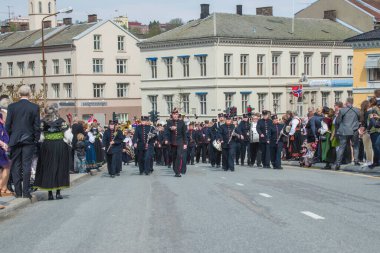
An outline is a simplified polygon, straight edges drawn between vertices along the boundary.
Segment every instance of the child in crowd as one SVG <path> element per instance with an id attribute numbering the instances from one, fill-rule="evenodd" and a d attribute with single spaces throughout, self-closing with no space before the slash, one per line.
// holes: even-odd
<path id="1" fill-rule="evenodd" d="M 74 164 L 74 171 L 77 173 L 85 173 L 87 172 L 86 165 L 86 148 L 85 137 L 83 134 L 79 133 L 77 136 L 77 140 L 78 140 L 75 147 Z"/>

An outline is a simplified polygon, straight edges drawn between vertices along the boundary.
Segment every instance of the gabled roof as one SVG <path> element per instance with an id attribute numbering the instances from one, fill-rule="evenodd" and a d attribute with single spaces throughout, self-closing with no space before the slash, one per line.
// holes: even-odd
<path id="1" fill-rule="evenodd" d="M 127 33 L 137 41 L 139 40 L 127 31 L 111 20 L 94 23 L 75 24 L 67 26 L 63 26 L 52 28 L 44 29 L 45 46 L 55 46 L 72 45 L 74 40 L 79 39 L 106 23 L 110 22 L 126 33 Z M 32 30 L 30 31 L 21 31 L 3 34 L 0 34 L 0 51 L 5 50 L 19 49 L 28 48 L 37 48 L 41 47 L 41 36 L 42 38 L 41 30 Z"/>
<path id="2" fill-rule="evenodd" d="M 343 42 L 351 43 L 352 42 L 369 41 L 379 41 L 380 39 L 380 29 L 377 29 L 370 31 L 347 39 Z"/>
<path id="3" fill-rule="evenodd" d="M 212 37 L 221 37 L 253 39 L 299 40 L 314 41 L 342 41 L 347 38 L 359 34 L 344 26 L 330 20 L 314 19 L 295 19 L 295 30 L 292 34 L 292 18 L 254 15 L 239 15 L 233 14 L 215 13 L 204 19 L 192 21 L 182 26 L 146 40 L 142 43 L 151 43 L 165 41 L 172 41 L 192 39 Z"/>

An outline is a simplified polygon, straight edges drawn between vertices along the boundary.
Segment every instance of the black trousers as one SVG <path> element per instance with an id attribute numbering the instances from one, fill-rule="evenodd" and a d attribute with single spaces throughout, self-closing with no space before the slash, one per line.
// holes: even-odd
<path id="1" fill-rule="evenodd" d="M 162 147 L 155 147 L 155 160 L 158 165 L 161 165 L 162 163 L 163 151 Z"/>
<path id="2" fill-rule="evenodd" d="M 259 164 L 262 163 L 258 161 L 260 160 L 261 161 L 261 157 L 260 158 L 260 159 L 259 159 L 258 154 L 258 152 L 260 148 L 260 146 L 258 142 L 254 142 L 256 143 L 250 143 L 250 164 L 254 165 L 257 159 L 257 165 L 261 165 Z"/>
<path id="3" fill-rule="evenodd" d="M 215 167 L 216 161 L 216 154 L 217 150 L 214 147 L 212 143 L 211 142 L 208 146 L 208 151 L 209 149 L 208 155 L 209 153 L 209 161 L 213 167 L 214 165 Z"/>
<path id="4" fill-rule="evenodd" d="M 199 163 L 200 159 L 201 156 L 202 158 L 202 163 L 206 163 L 206 157 L 207 147 L 207 143 L 200 143 L 197 145 L 196 152 L 196 162 Z"/>
<path id="5" fill-rule="evenodd" d="M 20 145 L 22 146 L 12 147 L 11 150 L 11 157 L 12 163 L 11 168 L 11 172 L 16 194 L 18 196 L 26 195 L 30 194 L 29 190 L 30 186 L 31 168 L 32 161 L 33 155 L 35 151 L 36 145 Z"/>
<path id="6" fill-rule="evenodd" d="M 228 147 L 227 148 L 223 148 L 222 150 L 223 168 L 225 170 L 229 170 L 233 171 L 235 170 L 234 165 L 234 161 L 236 153 L 236 143 L 232 142 L 228 145 Z"/>
<path id="7" fill-rule="evenodd" d="M 169 165 L 171 164 L 171 160 L 170 149 L 172 149 L 168 146 L 166 145 L 162 147 L 163 157 L 165 165 Z"/>
<path id="8" fill-rule="evenodd" d="M 114 175 L 119 174 L 122 168 L 122 152 L 114 152 L 116 153 L 106 155 L 107 164 L 107 168 L 110 175 Z"/>
<path id="9" fill-rule="evenodd" d="M 187 149 L 187 161 L 188 165 L 189 163 L 194 164 L 195 148 L 195 146 L 188 146 Z"/>
<path id="10" fill-rule="evenodd" d="M 218 166 L 222 165 L 221 164 L 222 156 L 222 151 L 219 151 L 215 149 L 216 164 Z"/>
<path id="11" fill-rule="evenodd" d="M 281 156 L 283 148 L 283 143 L 281 142 L 280 141 L 277 145 L 271 146 L 270 150 L 271 158 L 271 162 L 274 168 L 281 168 Z"/>
<path id="12" fill-rule="evenodd" d="M 183 157 L 183 146 L 181 145 L 177 145 L 179 146 L 171 146 L 171 151 L 173 166 L 173 170 L 177 176 L 178 173 L 179 174 L 183 173 L 184 164 Z"/>
<path id="13" fill-rule="evenodd" d="M 262 154 L 262 160 L 263 166 L 268 167 L 270 166 L 270 144 L 268 143 L 260 143 L 261 150 Z"/>
<path id="14" fill-rule="evenodd" d="M 241 165 L 244 165 L 245 158 L 248 153 L 249 149 L 249 142 L 245 141 L 241 141 L 240 146 L 240 157 Z M 247 155 L 248 159 L 249 160 L 250 160 L 248 155 Z M 249 163 L 248 161 L 246 162 Z"/>
<path id="15" fill-rule="evenodd" d="M 153 171 L 153 162 L 154 148 L 152 144 L 151 143 L 145 151 L 144 149 L 143 166 L 143 171 L 146 173 L 151 173 L 149 172 Z M 141 173 L 141 170 L 140 171 Z"/>
<path id="16" fill-rule="evenodd" d="M 235 154 L 236 164 L 239 164 L 240 155 L 240 151 L 241 145 L 240 141 L 239 141 L 234 144 L 235 146 Z"/>
<path id="17" fill-rule="evenodd" d="M 146 170 L 144 168 L 145 164 L 145 156 L 146 156 L 145 154 L 147 150 L 143 149 L 139 149 L 138 152 L 138 160 L 139 172 L 142 173 Z"/>

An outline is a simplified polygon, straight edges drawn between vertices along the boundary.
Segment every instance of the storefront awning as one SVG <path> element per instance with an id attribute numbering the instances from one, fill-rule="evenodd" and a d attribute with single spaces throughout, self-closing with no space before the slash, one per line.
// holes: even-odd
<path id="1" fill-rule="evenodd" d="M 380 56 L 368 56 L 366 61 L 365 66 L 367 69 L 380 68 Z"/>

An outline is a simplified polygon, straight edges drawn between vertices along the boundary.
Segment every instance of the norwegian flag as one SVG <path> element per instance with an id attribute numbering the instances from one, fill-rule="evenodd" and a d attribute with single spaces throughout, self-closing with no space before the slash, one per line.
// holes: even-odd
<path id="1" fill-rule="evenodd" d="M 292 88 L 292 92 L 293 96 L 298 97 L 302 97 L 303 90 L 303 86 L 301 85 L 296 85 L 298 86 L 293 86 Z"/>

